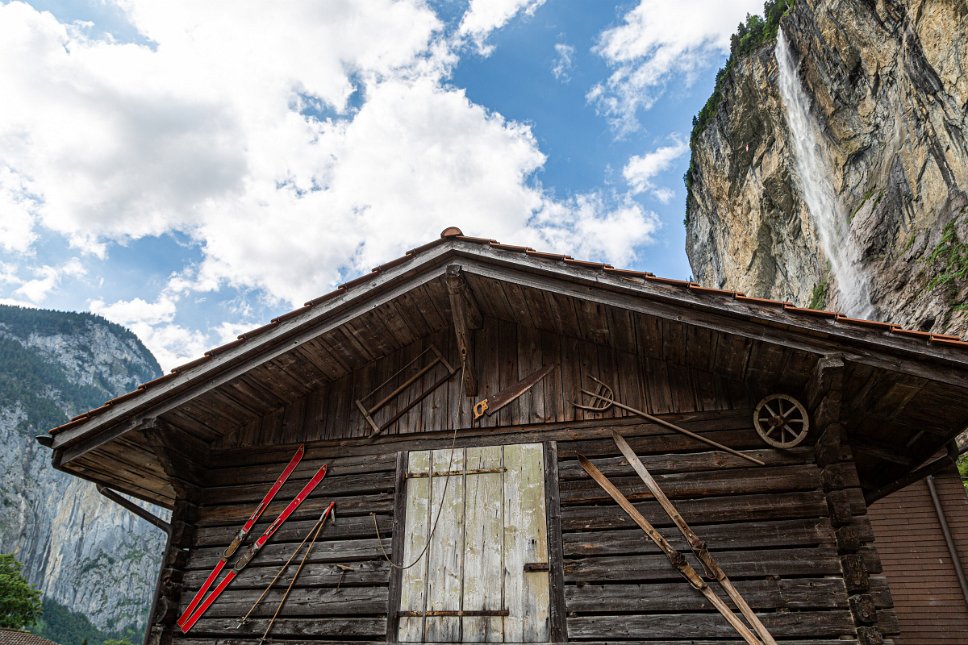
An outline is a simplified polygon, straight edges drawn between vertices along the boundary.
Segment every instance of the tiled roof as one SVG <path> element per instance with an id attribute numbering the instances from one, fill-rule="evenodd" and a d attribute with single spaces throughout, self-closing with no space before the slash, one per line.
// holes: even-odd
<path id="1" fill-rule="evenodd" d="M 56 645 L 56 643 L 29 633 L 20 631 L 0 628 L 0 645 Z"/>
<path id="2" fill-rule="evenodd" d="M 340 285 L 332 291 L 305 303 L 302 307 L 274 318 L 267 324 L 239 335 L 238 339 L 209 350 L 201 357 L 172 369 L 170 373 L 141 385 L 135 390 L 110 400 L 101 406 L 77 416 L 65 424 L 49 431 L 54 434 L 79 425 L 105 412 L 113 406 L 136 397 L 153 388 L 170 380 L 182 372 L 205 363 L 216 356 L 244 345 L 249 341 L 274 329 L 281 323 L 303 314 L 375 278 L 385 271 L 401 264 L 433 248 L 452 240 L 476 244 L 504 252 L 522 254 L 548 262 L 562 262 L 569 266 L 595 271 L 621 278 L 641 280 L 678 287 L 693 294 L 716 298 L 725 297 L 758 307 L 778 309 L 797 315 L 826 318 L 841 325 L 867 329 L 873 332 L 888 332 L 930 345 L 935 345 L 968 350 L 968 343 L 960 337 L 905 329 L 892 323 L 852 318 L 838 312 L 799 307 L 789 302 L 749 296 L 739 292 L 706 287 L 693 282 L 659 277 L 649 272 L 616 268 L 608 264 L 575 259 L 567 255 L 537 251 L 529 247 L 505 244 L 492 239 L 465 236 L 458 227 L 449 227 L 442 231 L 440 238 L 408 251 L 402 256 L 376 267 L 369 272 Z"/>

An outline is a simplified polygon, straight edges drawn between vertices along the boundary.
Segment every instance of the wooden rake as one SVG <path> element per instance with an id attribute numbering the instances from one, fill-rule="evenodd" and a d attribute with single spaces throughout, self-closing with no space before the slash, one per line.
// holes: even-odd
<path id="1" fill-rule="evenodd" d="M 765 465 L 765 462 L 683 428 L 679 426 L 643 411 L 616 401 L 613 390 L 601 380 L 593 376 L 588 376 L 596 385 L 596 390 L 592 391 L 584 388 L 580 389 L 581 393 L 589 397 L 587 403 L 574 402 L 573 404 L 576 408 L 596 413 L 600 413 L 608 410 L 613 406 L 641 417 L 649 421 L 690 437 L 723 451 L 759 465 Z"/>

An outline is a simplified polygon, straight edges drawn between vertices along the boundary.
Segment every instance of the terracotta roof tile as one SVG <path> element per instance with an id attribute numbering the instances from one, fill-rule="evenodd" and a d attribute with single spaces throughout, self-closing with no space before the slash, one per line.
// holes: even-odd
<path id="1" fill-rule="evenodd" d="M 810 308 L 799 307 L 792 305 L 787 305 L 783 308 L 790 312 L 824 318 L 837 319 L 841 314 L 837 312 Z"/>
<path id="2" fill-rule="evenodd" d="M 345 293 L 346 289 L 345 286 L 339 286 L 334 290 L 306 302 L 304 306 L 310 307 L 314 307 Z"/>
<path id="3" fill-rule="evenodd" d="M 499 243 L 495 241 L 491 241 L 489 245 L 493 248 L 515 252 L 526 253 L 530 251 L 535 251 L 529 247 Z"/>
<path id="4" fill-rule="evenodd" d="M 956 347 L 961 348 L 968 349 L 968 341 L 960 340 L 961 339 L 955 340 L 948 338 L 937 337 L 931 339 L 931 343 L 944 346 Z"/>
<path id="5" fill-rule="evenodd" d="M 271 320 L 272 324 L 280 323 L 297 317 L 303 314 L 313 307 L 305 305 L 303 307 L 287 312 L 276 317 Z"/>
<path id="6" fill-rule="evenodd" d="M 603 269 L 612 266 L 603 263 L 581 260 L 570 258 L 565 258 L 564 261 L 568 265 L 592 269 Z"/>
<path id="7" fill-rule="evenodd" d="M 736 300 L 747 303 L 766 306 L 780 307 L 785 308 L 789 306 L 793 306 L 793 303 L 786 301 L 782 301 L 765 298 L 754 297 L 745 295 L 738 292 L 734 297 Z"/>
<path id="8" fill-rule="evenodd" d="M 652 275 L 647 272 L 617 268 L 609 266 L 606 266 L 603 270 L 607 273 L 623 277 L 628 277 L 644 279 Z"/>
<path id="9" fill-rule="evenodd" d="M 665 278 L 652 275 L 650 276 L 646 276 L 646 279 L 650 282 L 670 285 L 688 288 L 691 283 L 689 281 L 685 281 L 676 279 Z"/>
<path id="10" fill-rule="evenodd" d="M 412 255 L 404 255 L 373 268 L 373 273 L 380 273 L 405 263 L 412 259 Z"/>
<path id="11" fill-rule="evenodd" d="M 206 355 L 211 356 L 215 356 L 223 353 L 241 345 L 246 341 L 240 338 L 211 349 L 206 352 Z"/>
<path id="12" fill-rule="evenodd" d="M 571 256 L 566 255 L 532 250 L 527 250 L 526 254 L 533 257 L 550 260 L 559 261 L 563 261 L 568 259 L 572 259 Z"/>
<path id="13" fill-rule="evenodd" d="M 5 645 L 56 645 L 54 642 L 26 632 L 4 628 L 0 628 L 0 644 Z"/>
<path id="14" fill-rule="evenodd" d="M 350 280 L 340 285 L 344 289 L 350 289 L 354 287 L 367 282 L 373 279 L 376 275 L 375 273 L 371 272 Z"/>
<path id="15" fill-rule="evenodd" d="M 274 323 L 270 322 L 270 323 L 242 333 L 237 337 L 240 339 L 247 340 L 246 341 L 263 334 L 278 326 Z"/>
<path id="16" fill-rule="evenodd" d="M 890 323 L 848 317 L 841 314 L 837 318 L 837 322 L 845 323 L 858 326 L 891 331 L 894 325 Z"/>
<path id="17" fill-rule="evenodd" d="M 931 339 L 932 334 L 928 332 L 906 329 L 896 325 L 894 325 L 890 330 L 892 333 L 920 338 L 927 340 Z"/>
<path id="18" fill-rule="evenodd" d="M 696 293 L 716 295 L 725 295 L 731 297 L 735 297 L 739 293 L 731 290 L 725 290 L 716 288 L 706 287 L 693 283 L 690 283 L 688 288 L 692 291 Z"/>
<path id="19" fill-rule="evenodd" d="M 176 373 L 183 372 L 198 366 L 210 360 L 210 356 L 204 355 L 201 357 L 184 364 L 175 367 L 171 369 L 171 373 Z"/>

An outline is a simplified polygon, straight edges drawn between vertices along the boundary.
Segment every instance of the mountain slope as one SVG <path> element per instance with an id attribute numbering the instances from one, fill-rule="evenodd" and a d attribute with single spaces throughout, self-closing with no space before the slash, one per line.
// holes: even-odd
<path id="1" fill-rule="evenodd" d="M 839 225 L 848 231 L 841 245 L 853 245 L 874 307 L 873 316 L 918 329 L 964 335 L 968 330 L 968 106 L 968 6 L 961 0 L 798 0 L 781 20 L 800 85 L 808 98 L 817 155 L 838 201 Z M 816 218 L 806 206 L 803 174 L 795 153 L 789 119 L 779 88 L 779 70 L 772 40 L 751 51 L 733 56 L 710 107 L 697 124 L 692 141 L 692 163 L 687 178 L 687 253 L 696 278 L 702 283 L 816 307 L 845 308 L 844 287 L 823 248 Z"/>
<path id="2" fill-rule="evenodd" d="M 35 443 L 35 435 L 161 374 L 157 362 L 132 333 L 97 316 L 0 306 L 0 529 L 0 551 L 14 553 L 23 564 L 27 578 L 43 591 L 45 598 L 87 616 L 96 626 L 113 631 L 134 624 L 143 625 L 152 597 L 165 537 L 159 530 L 100 496 L 93 485 L 53 470 L 49 450 Z"/>

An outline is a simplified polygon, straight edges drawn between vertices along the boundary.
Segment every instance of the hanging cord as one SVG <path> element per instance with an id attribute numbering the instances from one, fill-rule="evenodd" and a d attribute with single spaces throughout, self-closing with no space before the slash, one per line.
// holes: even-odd
<path id="1" fill-rule="evenodd" d="M 410 564 L 404 565 L 394 562 L 383 546 L 382 539 L 375 513 L 371 512 L 370 514 L 378 541 L 378 545 L 384 558 L 392 568 L 403 570 L 411 568 L 420 562 L 427 552 L 434 536 L 443 507 L 450 481 L 452 477 L 450 474 L 453 463 L 454 451 L 458 430 L 463 417 L 463 407 L 462 404 L 457 410 L 452 437 L 448 465 L 446 470 L 445 483 L 440 502 L 426 543 L 421 551 Z M 429 470 L 430 476 L 431 499 L 432 499 L 433 471 L 433 461 L 431 458 Z M 464 369 L 462 364 L 459 383 L 463 383 Z"/>

